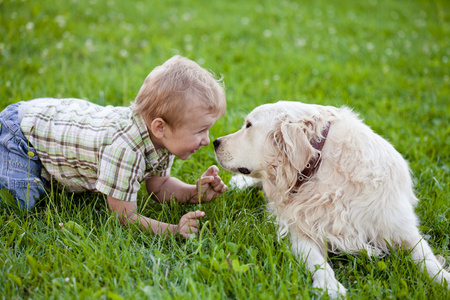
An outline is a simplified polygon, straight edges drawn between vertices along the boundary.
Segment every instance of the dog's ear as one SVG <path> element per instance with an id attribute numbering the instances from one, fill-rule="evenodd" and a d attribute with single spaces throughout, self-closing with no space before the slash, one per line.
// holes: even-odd
<path id="1" fill-rule="evenodd" d="M 314 136 L 315 130 L 315 122 L 314 118 L 295 120 L 289 117 L 287 117 L 280 120 L 278 129 L 275 133 L 275 143 L 283 160 L 283 165 L 289 163 L 294 168 L 299 171 L 304 169 L 312 156 L 316 154 L 316 151 L 310 143 L 310 139 Z"/>

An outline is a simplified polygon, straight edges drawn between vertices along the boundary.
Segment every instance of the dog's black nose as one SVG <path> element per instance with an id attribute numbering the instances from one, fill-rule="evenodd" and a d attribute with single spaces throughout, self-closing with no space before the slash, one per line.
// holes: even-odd
<path id="1" fill-rule="evenodd" d="M 250 170 L 246 168 L 241 167 L 237 169 L 239 170 L 238 171 L 241 173 L 246 175 L 251 173 L 251 172 Z"/>
<path id="2" fill-rule="evenodd" d="M 217 149 L 219 147 L 220 143 L 221 143 L 219 139 L 217 139 L 213 141 L 214 148 Z"/>

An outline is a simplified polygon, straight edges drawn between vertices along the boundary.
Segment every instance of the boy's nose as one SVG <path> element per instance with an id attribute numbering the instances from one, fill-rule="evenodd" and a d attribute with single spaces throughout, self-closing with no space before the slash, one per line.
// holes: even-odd
<path id="1" fill-rule="evenodd" d="M 219 139 L 215 139 L 217 140 L 214 140 L 213 144 L 215 149 L 217 149 L 219 147 L 220 143 L 221 143 Z"/>
<path id="2" fill-rule="evenodd" d="M 201 145 L 206 146 L 208 146 L 210 144 L 210 140 L 208 136 L 207 137 L 202 139 Z"/>

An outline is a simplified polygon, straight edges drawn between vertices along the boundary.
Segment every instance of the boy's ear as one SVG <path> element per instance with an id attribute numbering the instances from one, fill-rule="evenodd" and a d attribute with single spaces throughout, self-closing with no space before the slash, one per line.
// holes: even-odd
<path id="1" fill-rule="evenodd" d="M 163 138 L 164 136 L 164 131 L 167 124 L 162 118 L 155 118 L 151 123 L 150 129 L 153 135 L 157 138 Z"/>

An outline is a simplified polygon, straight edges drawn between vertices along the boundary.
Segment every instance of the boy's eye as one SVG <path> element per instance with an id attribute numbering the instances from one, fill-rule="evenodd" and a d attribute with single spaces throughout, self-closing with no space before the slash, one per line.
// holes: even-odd
<path id="1" fill-rule="evenodd" d="M 247 128 L 251 127 L 253 125 L 249 122 L 247 122 L 246 127 Z"/>

